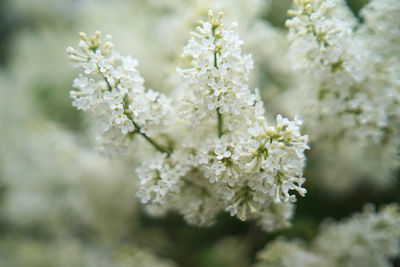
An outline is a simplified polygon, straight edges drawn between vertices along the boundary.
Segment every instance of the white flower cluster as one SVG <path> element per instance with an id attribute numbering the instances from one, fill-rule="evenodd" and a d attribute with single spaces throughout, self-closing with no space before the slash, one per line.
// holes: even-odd
<path id="1" fill-rule="evenodd" d="M 130 168 L 121 161 L 112 161 L 104 158 L 97 153 L 82 146 L 82 140 L 70 132 L 61 129 L 57 126 L 38 118 L 34 123 L 29 121 L 32 113 L 28 112 L 22 120 L 25 124 L 11 125 L 2 133 L 5 143 L 1 142 L 0 168 L 1 184 L 8 189 L 2 197 L 1 213 L 4 217 L 3 224 L 9 229 L 0 239 L 0 248 L 3 254 L 0 266 L 132 266 L 132 262 L 137 266 L 160 266 L 171 267 L 176 265 L 169 260 L 160 258 L 152 251 L 143 247 L 149 247 L 150 241 L 145 244 L 137 238 L 127 241 L 127 236 L 141 232 L 139 202 L 131 192 L 136 188 L 129 178 Z M 32 234 L 30 229 L 35 229 L 40 235 Z M 8 109 L 13 103 L 3 103 Z M 164 240 L 159 236 L 157 240 Z"/>
<path id="2" fill-rule="evenodd" d="M 170 54 L 162 61 L 167 63 L 169 58 L 173 60 L 169 64 L 171 74 L 175 70 L 175 66 L 180 65 L 176 46 L 186 43 L 187 36 L 181 33 L 191 30 L 193 26 L 193 21 L 196 21 L 199 16 L 205 14 L 210 9 L 224 10 L 224 19 L 225 23 L 233 21 L 239 22 L 238 27 L 234 29 L 244 41 L 244 49 L 251 51 L 254 62 L 254 68 L 251 73 L 249 83 L 250 88 L 255 87 L 259 87 L 264 102 L 268 107 L 269 112 L 279 113 L 282 112 L 281 105 L 278 100 L 280 94 L 292 84 L 292 70 L 288 61 L 287 55 L 287 48 L 286 31 L 276 28 L 268 21 L 264 19 L 269 12 L 272 5 L 272 0 L 236 0 L 233 5 L 231 0 L 198 0 L 176 1 L 167 1 L 172 8 L 162 16 L 157 15 L 160 19 L 158 29 L 152 28 L 158 32 L 152 35 L 157 37 L 159 41 L 165 44 L 172 51 L 162 50 Z M 175 75 L 166 75 L 171 83 L 171 87 L 175 90 L 181 83 L 180 79 L 175 79 Z M 156 10 L 160 8 L 159 4 L 152 6 L 152 10 Z"/>
<path id="3" fill-rule="evenodd" d="M 322 129 L 330 129 L 330 134 L 340 135 L 344 134 L 361 139 L 367 139 L 379 143 L 386 139 L 390 134 L 393 123 L 393 108 L 399 104 L 400 91 L 398 85 L 395 90 L 392 85 L 393 78 L 390 74 L 393 59 L 382 57 L 383 46 L 379 46 L 379 50 L 373 49 L 369 39 L 382 39 L 380 31 L 386 32 L 381 28 L 376 31 L 363 30 L 369 25 L 368 11 L 363 13 L 366 19 L 365 24 L 356 24 L 354 17 L 342 15 L 350 13 L 342 0 L 295 0 L 296 10 L 290 10 L 289 14 L 294 17 L 285 23 L 289 30 L 290 54 L 294 68 L 302 72 L 304 80 L 299 84 L 304 88 L 313 108 L 314 118 L 310 117 L 310 121 L 319 122 L 314 126 L 318 132 Z M 372 1 L 372 6 L 384 6 L 389 5 L 397 11 L 400 6 L 399 1 Z M 393 36 L 399 35 L 400 31 L 394 25 L 387 27 L 393 29 Z M 322 122 L 336 127 L 320 127 Z M 399 17 L 392 13 L 393 21 Z M 381 21 L 391 20 L 383 17 Z"/>
<path id="4" fill-rule="evenodd" d="M 113 52 L 109 37 L 101 50 L 99 33 L 89 39 L 82 33 L 80 45 L 83 54 L 69 47 L 68 52 L 72 61 L 76 61 L 85 72 L 100 77 L 99 82 L 81 75 L 75 83 L 80 90 L 71 92 L 75 107 L 91 111 L 100 117 L 109 141 L 118 142 L 127 135 L 140 133 L 157 151 L 137 169 L 140 185 L 138 195 L 143 203 L 147 203 L 152 214 L 174 209 L 183 214 L 188 222 L 203 225 L 211 224 L 218 213 L 224 209 L 242 220 L 255 218 L 267 230 L 286 225 L 292 214 L 292 203 L 297 200 L 292 190 L 304 197 L 306 191 L 302 186 L 305 180 L 302 175 L 305 162 L 304 152 L 308 147 L 308 138 L 300 134 L 301 120 L 290 121 L 278 114 L 275 127 L 268 125 L 264 116 L 264 107 L 257 94 L 251 92 L 247 84 L 252 64 L 251 55 L 241 55 L 242 42 L 233 30 L 234 26 L 223 28 L 221 12 L 216 17 L 210 10 L 208 22 L 200 22 L 184 50 L 183 56 L 187 56 L 192 60 L 190 68 L 178 69 L 187 92 L 174 110 L 167 97 L 143 88 L 143 80 L 136 69 L 136 62 L 128 57 L 122 57 Z M 94 105 L 91 101 L 95 92 L 101 97 Z M 123 137 L 116 138 L 115 130 Z"/>
<path id="5" fill-rule="evenodd" d="M 253 62 L 250 55 L 242 55 L 240 47 L 244 43 L 233 30 L 234 25 L 227 29 L 223 28 L 221 20 L 222 16 L 215 19 L 210 17 L 210 22 L 205 22 L 196 28 L 196 32 L 192 32 L 192 36 L 184 49 L 182 56 L 190 56 L 192 59 L 192 68 L 182 70 L 178 69 L 183 79 L 193 90 L 186 100 L 190 108 L 193 118 L 187 118 L 197 123 L 206 118 L 215 117 L 216 110 L 218 117 L 224 116 L 226 127 L 230 130 L 238 127 L 232 123 L 242 121 L 236 119 L 239 115 L 244 117 L 244 119 L 250 119 L 254 114 L 253 109 L 247 108 L 254 104 L 255 100 L 255 95 L 251 93 L 246 82 L 248 79 L 249 73 L 253 66 Z M 220 129 L 219 135 L 222 135 L 223 129 Z"/>
<path id="6" fill-rule="evenodd" d="M 313 242 L 308 246 L 299 241 L 288 241 L 279 239 L 269 244 L 258 256 L 260 261 L 256 266 L 262 267 L 263 266 L 308 266 L 312 267 L 321 266 L 327 267 L 342 266 L 392 267 L 390 260 L 395 257 L 400 255 L 400 216 L 398 204 L 391 204 L 381 209 L 379 212 L 375 213 L 373 206 L 366 206 L 363 212 L 355 215 L 345 221 L 338 223 L 331 222 L 323 225 L 320 232 Z"/>
<path id="7" fill-rule="evenodd" d="M 99 121 L 104 139 L 103 143 L 120 145 L 125 141 L 128 134 L 136 132 L 144 136 L 149 137 L 162 133 L 165 126 L 166 118 L 170 109 L 170 100 L 164 95 L 150 89 L 145 91 L 144 85 L 144 81 L 137 69 L 136 69 L 138 62 L 130 57 L 123 57 L 113 50 L 114 46 L 111 41 L 111 36 L 107 36 L 104 44 L 101 48 L 100 32 L 96 32 L 94 36 L 88 38 L 85 33 L 80 33 L 81 40 L 79 43 L 80 52 L 69 46 L 67 52 L 71 61 L 77 62 L 77 66 L 82 68 L 85 74 L 80 74 L 78 78 L 74 80 L 73 86 L 78 90 L 70 92 L 73 99 L 73 106 L 84 111 L 90 111 L 95 114 Z M 160 146 L 159 150 L 164 150 Z"/>
<path id="8" fill-rule="evenodd" d="M 328 263 L 324 263 L 321 257 L 309 251 L 305 245 L 300 241 L 296 240 L 290 241 L 280 238 L 268 244 L 263 250 L 258 253 L 258 258 L 259 262 L 254 265 L 257 267 L 267 267 L 271 266 L 276 267 L 324 267 L 332 266 Z"/>
<path id="9" fill-rule="evenodd" d="M 295 69 L 300 70 L 297 89 L 288 94 L 290 105 L 296 113 L 307 119 L 306 127 L 316 144 L 314 151 L 319 163 L 317 167 L 320 171 L 317 183 L 326 188 L 328 192 L 343 193 L 352 191 L 355 186 L 362 184 L 371 185 L 377 188 L 387 187 L 395 182 L 394 175 L 400 164 L 398 153 L 400 145 L 400 81 L 400 51 L 398 43 L 400 39 L 400 1 L 392 0 L 372 1 L 363 7 L 360 12 L 362 22 L 355 18 L 345 3 L 339 0 L 294 1 L 298 10 L 288 12 L 295 17 L 285 23 L 289 28 L 290 56 Z M 332 164 L 338 167 L 331 169 Z"/>
<path id="10" fill-rule="evenodd" d="M 332 140 L 323 144 L 313 146 L 313 157 L 319 160 L 318 166 L 314 169 L 318 175 L 314 182 L 331 197 L 338 198 L 353 193 L 360 186 L 373 189 L 374 191 L 381 192 L 389 189 L 396 184 L 396 172 L 400 162 L 398 152 L 398 147 L 391 142 L 383 145 L 379 144 L 366 144 L 363 142 L 355 142 L 351 140 L 344 139 Z"/>

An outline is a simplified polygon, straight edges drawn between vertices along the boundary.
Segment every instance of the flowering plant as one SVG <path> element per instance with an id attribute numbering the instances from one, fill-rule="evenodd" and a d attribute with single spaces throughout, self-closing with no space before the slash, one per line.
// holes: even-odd
<path id="1" fill-rule="evenodd" d="M 308 138 L 300 133 L 301 121 L 296 118 L 292 121 L 279 115 L 274 126 L 268 124 L 265 117 L 263 104 L 256 89 L 253 93 L 247 84 L 253 63 L 250 55 L 242 55 L 241 48 L 243 42 L 234 31 L 235 23 L 226 29 L 222 22 L 222 12 L 215 16 L 210 10 L 207 22 L 200 22 L 183 51 L 183 56 L 190 58 L 190 67 L 176 69 L 183 80 L 182 90 L 177 89 L 175 99 L 145 87 L 144 80 L 137 69 L 138 61 L 128 56 L 121 56 L 115 49 L 108 35 L 103 45 L 99 31 L 92 37 L 80 32 L 79 52 L 70 47 L 66 50 L 71 60 L 84 71 L 73 83 L 76 90 L 70 92 L 74 106 L 78 109 L 91 112 L 100 126 L 102 146 L 107 153 L 115 153 L 127 147 L 135 136 L 139 136 L 154 148 L 152 154 L 136 169 L 140 184 L 137 196 L 154 212 L 175 210 L 182 214 L 189 223 L 201 225 L 211 225 L 219 211 L 225 210 L 242 220 L 255 219 L 267 230 L 286 225 L 292 213 L 292 203 L 296 201 L 293 190 L 304 196 L 306 191 L 302 186 L 305 180 L 303 174 Z"/>

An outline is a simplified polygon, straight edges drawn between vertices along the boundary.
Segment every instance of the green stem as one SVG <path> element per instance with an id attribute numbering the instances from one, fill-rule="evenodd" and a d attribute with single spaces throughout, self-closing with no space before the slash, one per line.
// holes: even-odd
<path id="1" fill-rule="evenodd" d="M 143 136 L 155 149 L 161 152 L 165 153 L 169 156 L 171 152 L 167 150 L 158 144 L 152 139 L 145 134 L 146 133 L 141 132 L 141 129 L 139 125 L 135 123 L 131 116 L 129 116 L 129 117 L 133 123 L 135 127 L 137 132 Z"/>
<path id="2" fill-rule="evenodd" d="M 223 129 L 222 131 L 223 125 L 223 117 L 221 113 L 220 115 L 219 108 L 217 108 L 217 112 L 218 126 L 218 137 L 221 137 L 223 134 Z"/>
<path id="3" fill-rule="evenodd" d="M 223 134 L 223 117 L 221 113 L 219 112 L 219 108 L 216 109 L 217 115 L 217 121 L 218 137 L 221 137 Z M 215 40 L 215 30 L 216 28 L 213 24 L 212 31 L 212 35 L 214 38 L 214 43 L 215 47 L 214 54 L 214 65 L 217 70 L 218 70 L 217 58 L 217 54 Z"/>
<path id="4" fill-rule="evenodd" d="M 103 76 L 106 82 L 109 89 L 110 92 L 112 89 L 112 88 L 106 77 Z"/>
<path id="5" fill-rule="evenodd" d="M 141 128 L 133 119 L 131 114 L 126 112 L 124 107 L 124 114 L 126 114 L 128 118 L 129 119 L 131 120 L 135 128 L 135 131 L 141 135 L 157 150 L 163 153 L 165 153 L 169 156 L 171 152 L 161 146 L 156 142 L 148 136 L 145 133 L 141 132 Z M 103 75 L 102 75 L 105 80 L 110 92 L 112 89 L 112 88 L 106 77 Z"/>
<path id="6" fill-rule="evenodd" d="M 98 64 L 96 64 L 98 69 L 98 71 L 104 79 L 107 85 L 109 91 L 113 90 L 112 89 L 112 87 L 105 76 L 102 74 L 100 67 Z M 95 51 L 97 50 L 92 50 Z"/>
<path id="7" fill-rule="evenodd" d="M 218 52 L 214 51 L 214 65 L 216 69 L 218 69 L 217 60 L 217 53 Z"/>

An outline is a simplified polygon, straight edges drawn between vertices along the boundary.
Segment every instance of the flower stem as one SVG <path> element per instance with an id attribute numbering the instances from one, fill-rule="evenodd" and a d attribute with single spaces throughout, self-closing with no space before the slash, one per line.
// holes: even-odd
<path id="1" fill-rule="evenodd" d="M 141 132 L 141 127 L 134 121 L 132 116 L 131 113 L 127 112 L 126 111 L 124 107 L 124 114 L 128 115 L 127 116 L 132 122 L 135 128 L 135 131 L 144 137 L 154 148 L 160 152 L 165 153 L 166 153 L 168 157 L 171 153 L 172 152 L 164 148 L 148 136 L 145 133 Z M 105 80 L 110 91 L 112 90 L 112 88 L 106 77 L 103 75 L 102 75 Z"/>
<path id="2" fill-rule="evenodd" d="M 217 112 L 218 126 L 218 137 L 221 137 L 223 134 L 223 129 L 222 131 L 223 125 L 223 117 L 221 113 L 220 115 L 219 108 L 217 108 Z"/>
<path id="3" fill-rule="evenodd" d="M 221 137 L 223 134 L 223 117 L 219 110 L 219 108 L 216 109 L 217 115 L 217 123 L 218 137 Z M 216 28 L 213 24 L 212 31 L 212 35 L 214 38 L 214 43 L 215 47 L 214 54 L 214 65 L 217 70 L 218 70 L 217 56 L 217 52 L 216 49 L 217 49 L 215 41 L 215 30 Z"/>
<path id="4" fill-rule="evenodd" d="M 145 134 L 146 133 L 141 132 L 141 130 L 140 126 L 136 124 L 134 120 L 133 120 L 131 116 L 127 116 L 130 117 L 130 118 L 134 125 L 137 132 L 143 136 L 155 149 L 159 151 L 168 154 L 166 155 L 170 155 L 171 152 L 164 148 L 158 144 L 152 139 Z"/>

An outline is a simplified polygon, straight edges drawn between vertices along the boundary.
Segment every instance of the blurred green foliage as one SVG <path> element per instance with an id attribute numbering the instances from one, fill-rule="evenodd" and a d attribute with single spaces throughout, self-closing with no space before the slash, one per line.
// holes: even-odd
<path id="1" fill-rule="evenodd" d="M 64 87 L 65 84 L 68 84 L 68 81 L 62 82 L 58 84 L 52 83 L 43 80 L 38 82 L 34 86 L 34 103 L 39 111 L 44 117 L 48 117 L 49 119 L 59 123 L 63 127 L 71 130 L 76 131 L 82 130 L 83 124 L 83 120 L 84 114 L 73 107 L 72 106 L 67 92 Z"/>

